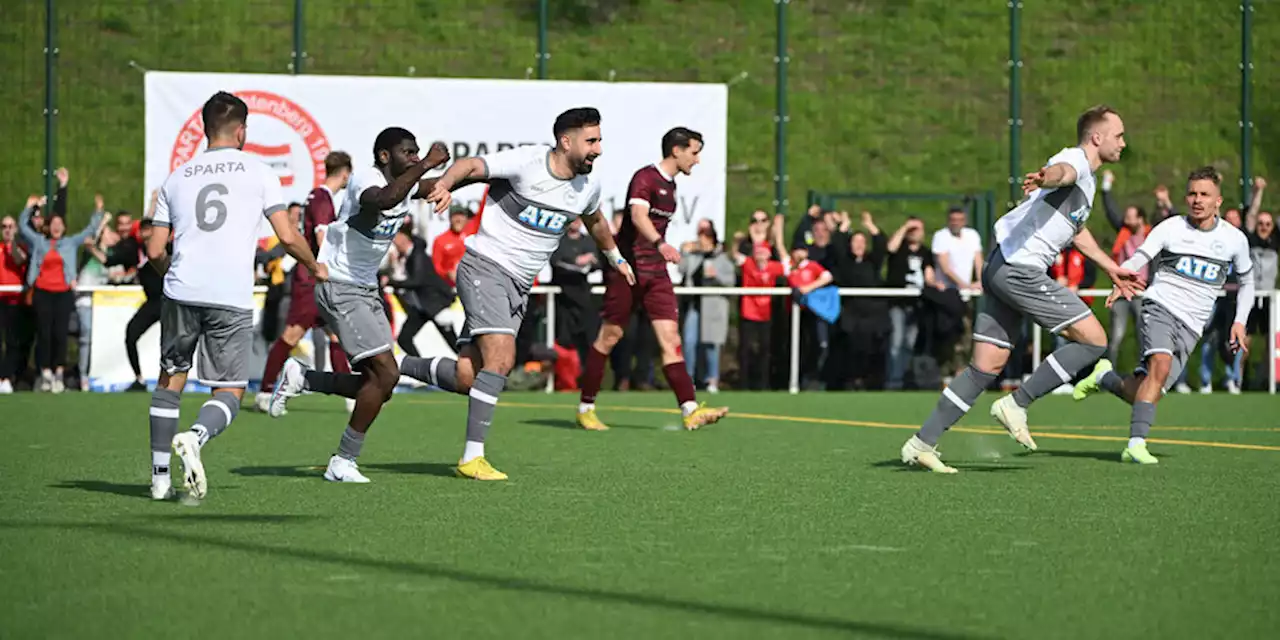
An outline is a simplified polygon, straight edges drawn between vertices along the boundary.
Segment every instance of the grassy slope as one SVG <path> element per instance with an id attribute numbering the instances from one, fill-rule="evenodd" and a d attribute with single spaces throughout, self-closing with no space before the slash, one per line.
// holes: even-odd
<path id="1" fill-rule="evenodd" d="M 1007 171 L 1007 15 L 1004 3 L 933 0 L 816 1 L 791 4 L 789 190 L 792 211 L 802 206 L 806 189 L 941 191 L 994 190 L 1003 198 Z M 1111 102 L 1126 114 L 1133 143 L 1128 158 L 1117 170 L 1125 200 L 1149 201 L 1149 188 L 1158 181 L 1176 185 L 1189 167 L 1212 161 L 1234 178 L 1238 174 L 1237 121 L 1239 30 L 1236 3 L 1081 0 L 1068 11 L 1050 3 L 1028 3 L 1024 18 L 1024 170 L 1071 141 L 1075 113 L 1093 102 Z M 288 72 L 292 37 L 291 4 L 264 0 L 230 0 L 221 3 L 104 1 L 91 4 L 61 0 L 57 13 L 61 46 L 58 158 L 75 172 L 74 210 L 88 208 L 93 190 L 103 190 L 112 202 L 132 206 L 138 199 L 143 135 L 141 77 L 128 62 L 155 69 Z M 723 82 L 748 74 L 731 88 L 729 152 L 735 171 L 728 182 L 732 225 L 741 225 L 751 207 L 769 207 L 773 194 L 774 4 L 770 2 L 641 0 L 612 3 L 624 7 L 609 24 L 583 25 L 567 21 L 553 2 L 550 76 L 558 78 L 699 81 Z M 310 72 L 495 77 L 524 77 L 535 62 L 536 26 L 530 2 L 465 3 L 460 0 L 369 0 L 359 3 L 307 2 L 307 46 Z M 7 172 L 0 172 L 0 198 L 12 204 L 38 184 L 42 163 L 43 9 L 40 3 L 9 2 L 0 29 L 0 44 L 14 80 L 0 85 L 0 136 L 6 141 Z M 1280 90 L 1280 2 L 1258 0 L 1255 24 L 1257 171 L 1264 174 L 1277 164 L 1280 114 L 1270 98 Z"/>
<path id="2" fill-rule="evenodd" d="M 899 470 L 898 447 L 934 404 L 933 394 L 721 395 L 740 416 L 699 433 L 662 431 L 674 415 L 625 411 L 620 405 L 669 408 L 668 394 L 605 394 L 601 407 L 616 428 L 600 435 L 564 428 L 575 404 L 570 397 L 506 393 L 489 443 L 493 461 L 513 476 L 508 484 L 478 484 L 446 477 L 459 449 L 466 400 L 438 395 L 399 397 L 388 407 L 367 442 L 362 462 L 374 485 L 336 486 L 319 481 L 317 470 L 334 446 L 345 418 L 335 398 L 306 398 L 281 422 L 246 412 L 206 453 L 212 493 L 198 509 L 146 501 L 145 394 L 41 396 L 28 394 L 7 399 L 0 452 L 0 635 L 8 637 L 154 637 L 179 630 L 189 637 L 579 637 L 882 637 L 907 638 L 1262 637 L 1279 622 L 1273 467 L 1280 452 L 1153 444 L 1164 460 L 1157 469 L 1115 463 L 1128 413 L 1112 398 L 1077 405 L 1053 396 L 1032 411 L 1044 452 L 1023 458 L 1004 435 L 949 433 L 943 449 L 965 472 L 952 478 Z M 1188 440 L 1280 445 L 1267 397 L 1167 398 L 1155 436 Z M 903 428 L 857 428 L 840 420 L 879 421 Z M 987 424 L 984 401 L 965 424 Z M 789 413 L 828 423 L 765 419 Z M 202 399 L 192 396 L 183 407 L 189 421 Z"/>

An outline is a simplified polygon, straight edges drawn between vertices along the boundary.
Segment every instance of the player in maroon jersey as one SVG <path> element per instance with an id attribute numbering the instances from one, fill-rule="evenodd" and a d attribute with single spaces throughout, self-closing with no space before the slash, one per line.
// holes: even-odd
<path id="1" fill-rule="evenodd" d="M 629 215 L 624 217 L 616 236 L 618 248 L 635 270 L 636 282 L 630 286 L 617 272 L 605 271 L 606 290 L 602 311 L 602 327 L 587 357 L 577 423 L 587 430 L 604 430 L 608 427 L 595 415 L 595 399 L 600 387 L 608 355 L 622 337 L 636 304 L 641 304 L 648 313 L 662 351 L 663 370 L 682 410 L 684 427 L 691 430 L 719 421 L 729 410 L 700 407 L 696 400 L 696 390 L 685 366 L 678 323 L 678 306 L 666 264 L 680 262 L 680 251 L 664 241 L 666 228 L 677 207 L 675 175 L 688 175 L 699 162 L 703 142 L 701 134 L 684 127 L 678 127 L 666 132 L 661 141 L 663 160 L 636 171 L 629 185 L 627 196 Z"/>
<path id="2" fill-rule="evenodd" d="M 260 411 L 266 412 L 274 385 L 283 365 L 298 342 L 312 327 L 323 326 L 316 304 L 314 292 L 316 283 L 314 277 L 307 269 L 294 268 L 291 277 L 290 305 L 284 331 L 270 348 L 255 404 Z M 325 161 L 326 177 L 324 183 L 310 192 L 304 206 L 303 226 L 305 236 L 313 251 L 318 253 L 327 226 L 335 221 L 339 204 L 334 201 L 335 194 L 343 194 L 352 171 L 352 162 L 348 153 L 335 151 L 328 154 Z M 334 372 L 350 373 L 349 362 L 336 337 L 332 332 L 328 332 L 329 356 Z"/>

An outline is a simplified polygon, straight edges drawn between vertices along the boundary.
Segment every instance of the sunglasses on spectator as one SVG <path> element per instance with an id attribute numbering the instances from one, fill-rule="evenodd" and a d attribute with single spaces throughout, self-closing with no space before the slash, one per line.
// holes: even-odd
<path id="1" fill-rule="evenodd" d="M 768 222 L 768 219 L 764 217 L 753 217 L 751 221 L 753 223 L 764 223 Z"/>

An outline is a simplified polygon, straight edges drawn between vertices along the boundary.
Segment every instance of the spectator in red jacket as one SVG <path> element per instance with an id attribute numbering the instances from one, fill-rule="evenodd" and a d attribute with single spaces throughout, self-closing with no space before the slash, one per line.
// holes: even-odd
<path id="1" fill-rule="evenodd" d="M 755 390 L 767 388 L 770 368 L 772 296 L 741 296 L 740 339 L 740 376 L 743 386 Z M 752 258 L 743 263 L 742 270 L 742 286 L 749 288 L 768 288 L 777 286 L 784 275 L 784 267 L 780 261 L 771 259 L 772 249 L 766 242 L 754 245 Z"/>
<path id="2" fill-rule="evenodd" d="M 19 326 L 20 303 L 22 295 L 20 291 L 0 291 L 0 394 L 9 394 L 13 392 L 13 379 L 16 373 L 18 360 L 23 355 L 21 345 Z M 27 255 L 17 240 L 17 222 L 12 216 L 4 216 L 0 221 L 0 286 L 8 287 L 21 286 L 25 280 Z"/>
<path id="3" fill-rule="evenodd" d="M 465 231 L 469 218 L 467 210 L 460 208 L 456 208 L 451 211 L 450 220 L 450 228 L 438 236 L 434 241 L 431 253 L 432 262 L 438 275 L 445 280 L 450 287 L 455 286 L 456 273 L 457 267 L 465 252 L 464 240 L 467 235 Z"/>

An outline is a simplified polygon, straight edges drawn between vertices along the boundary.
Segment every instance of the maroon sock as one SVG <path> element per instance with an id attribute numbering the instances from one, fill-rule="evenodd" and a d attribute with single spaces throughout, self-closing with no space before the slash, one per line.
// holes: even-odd
<path id="1" fill-rule="evenodd" d="M 582 387 L 580 401 L 589 404 L 594 403 L 601 386 L 608 355 L 601 352 L 593 345 L 589 351 L 582 381 Z"/>
<path id="2" fill-rule="evenodd" d="M 338 373 L 351 373 L 350 365 L 345 351 L 337 341 L 330 340 L 328 344 L 331 367 L 333 372 Z"/>
<path id="3" fill-rule="evenodd" d="M 688 374 L 684 360 L 663 365 L 663 370 L 670 387 L 675 394 L 679 405 L 696 400 L 696 392 L 694 384 Z"/>
<path id="4" fill-rule="evenodd" d="M 277 339 L 272 345 L 269 351 L 260 386 L 261 391 L 270 391 L 272 390 L 284 363 L 288 358 L 293 347 L 284 342 L 282 339 Z"/>

